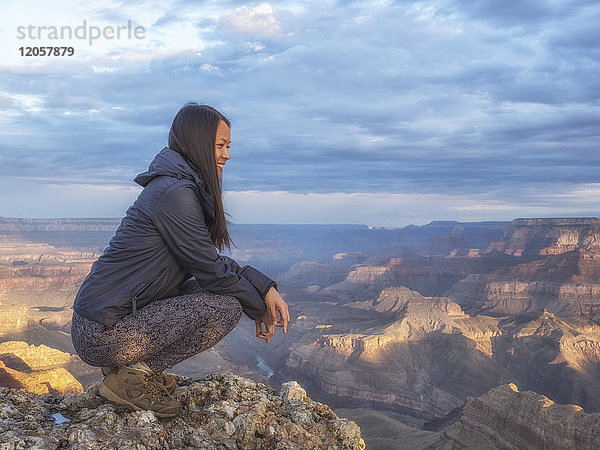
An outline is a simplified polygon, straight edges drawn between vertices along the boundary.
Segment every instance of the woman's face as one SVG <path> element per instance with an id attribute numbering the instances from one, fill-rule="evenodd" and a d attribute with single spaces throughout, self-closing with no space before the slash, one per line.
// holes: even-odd
<path id="1" fill-rule="evenodd" d="M 230 155 L 228 150 L 231 142 L 230 130 L 228 125 L 224 121 L 220 120 L 218 123 L 218 126 L 216 134 L 215 149 L 215 158 L 217 166 L 218 175 L 219 179 L 221 178 L 223 167 L 226 162 L 230 159 Z"/>

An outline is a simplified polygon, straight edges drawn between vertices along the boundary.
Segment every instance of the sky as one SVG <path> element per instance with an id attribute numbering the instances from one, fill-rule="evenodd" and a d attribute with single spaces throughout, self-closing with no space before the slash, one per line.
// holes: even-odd
<path id="1" fill-rule="evenodd" d="M 353 223 L 392 228 L 438 220 L 479 221 L 535 217 L 598 216 L 600 205 L 600 3 L 584 0 L 294 1 L 265 2 L 168 0 L 36 1 L 4 0 L 0 28 L 0 217 L 121 217 L 142 189 L 132 181 L 166 144 L 169 127 L 178 109 L 189 100 L 212 105 L 232 120 L 231 158 L 223 172 L 224 204 L 234 223 Z M 73 47 L 73 56 L 21 56 L 21 48 L 40 46 Z"/>

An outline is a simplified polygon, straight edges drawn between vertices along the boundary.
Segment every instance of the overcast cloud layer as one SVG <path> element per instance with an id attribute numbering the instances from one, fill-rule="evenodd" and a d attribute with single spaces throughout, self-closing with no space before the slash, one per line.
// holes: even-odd
<path id="1" fill-rule="evenodd" d="M 94 2 L 29 2 L 11 1 L 1 21 L 3 44 L 0 85 L 0 216 L 53 217 L 62 216 L 121 216 L 138 192 L 132 180 L 164 145 L 171 119 L 182 104 L 191 100 L 214 105 L 232 119 L 232 158 L 223 173 L 232 220 L 239 222 L 286 223 L 361 223 L 395 226 L 438 220 L 509 220 L 517 216 L 597 215 L 600 204 L 600 140 L 600 7 L 597 1 L 486 0 L 470 1 L 278 1 L 258 3 L 234 1 L 136 1 Z M 145 27 L 145 39 L 98 39 L 91 46 L 84 40 L 17 39 L 17 26 L 79 26 L 83 22 L 100 27 L 132 24 Z M 73 45 L 74 57 L 20 57 L 17 48 L 29 45 Z"/>

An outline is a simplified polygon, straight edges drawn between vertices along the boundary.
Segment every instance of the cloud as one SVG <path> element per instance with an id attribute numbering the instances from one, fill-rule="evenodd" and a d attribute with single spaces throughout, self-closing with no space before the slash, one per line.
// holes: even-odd
<path id="1" fill-rule="evenodd" d="M 79 13 L 63 10 L 65 23 L 80 23 L 83 16 L 121 22 L 130 17 L 147 28 L 147 38 L 138 42 L 103 43 L 89 52 L 79 45 L 75 58 L 50 59 L 18 58 L 10 65 L 3 59 L 0 98 L 3 139 L 0 143 L 0 175 L 17 183 L 39 177 L 40 183 L 89 183 L 127 185 L 166 143 L 167 131 L 178 108 L 190 99 L 214 105 L 232 119 L 232 158 L 224 170 L 224 184 L 229 191 L 287 192 L 291 195 L 355 193 L 378 195 L 404 193 L 429 201 L 442 194 L 464 199 L 476 193 L 501 204 L 517 190 L 554 193 L 549 198 L 560 199 L 557 186 L 570 193 L 597 180 L 600 107 L 600 43 L 594 31 L 600 13 L 593 3 L 536 2 L 444 1 L 434 4 L 417 1 L 389 2 L 282 2 L 274 3 L 159 1 L 112 2 L 97 10 L 91 2 L 83 2 Z M 584 196 L 590 212 L 597 206 L 591 196 Z M 484 219 L 493 209 L 480 209 Z"/>
<path id="2" fill-rule="evenodd" d="M 185 18 L 177 14 L 168 13 L 163 15 L 157 20 L 153 23 L 152 27 L 164 27 L 170 25 L 175 25 L 175 26 L 179 23 L 184 22 Z"/>
<path id="3" fill-rule="evenodd" d="M 267 36 L 276 36 L 280 34 L 281 30 L 273 9 L 269 3 L 265 2 L 253 7 L 242 6 L 227 11 L 222 15 L 221 20 L 223 25 L 241 34 L 249 35 L 254 37 Z"/>

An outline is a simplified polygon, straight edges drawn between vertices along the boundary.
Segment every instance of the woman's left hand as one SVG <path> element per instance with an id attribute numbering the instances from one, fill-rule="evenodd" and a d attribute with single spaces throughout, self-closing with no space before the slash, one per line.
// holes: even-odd
<path id="1" fill-rule="evenodd" d="M 260 318 L 255 319 L 256 329 L 256 336 L 263 339 L 268 343 L 270 342 L 270 338 L 274 335 L 274 325 L 283 328 L 284 333 L 287 333 L 287 326 L 290 320 L 290 317 L 287 303 L 282 298 L 277 290 L 272 286 L 267 293 L 265 298 L 266 310 Z M 263 322 L 267 331 L 263 331 L 262 326 Z M 279 321 L 277 318 L 277 311 L 279 311 Z"/>

